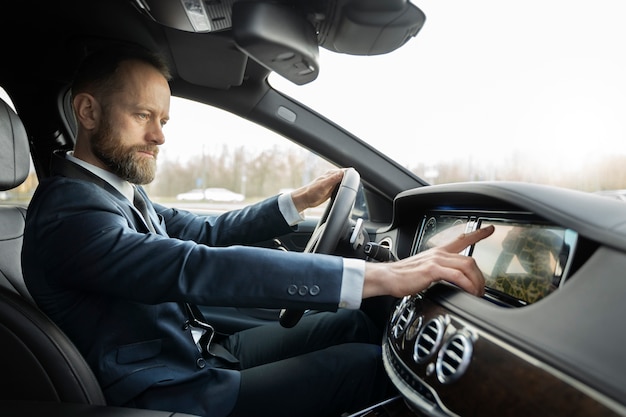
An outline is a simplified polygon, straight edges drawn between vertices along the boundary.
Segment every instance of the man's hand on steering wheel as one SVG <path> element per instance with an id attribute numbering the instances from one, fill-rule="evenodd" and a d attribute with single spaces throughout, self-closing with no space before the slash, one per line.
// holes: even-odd
<path id="1" fill-rule="evenodd" d="M 330 198 L 334 190 L 343 178 L 345 169 L 336 169 L 327 172 L 309 184 L 292 191 L 291 196 L 294 204 L 298 212 L 302 212 L 308 208 L 316 207 L 323 203 Z"/>

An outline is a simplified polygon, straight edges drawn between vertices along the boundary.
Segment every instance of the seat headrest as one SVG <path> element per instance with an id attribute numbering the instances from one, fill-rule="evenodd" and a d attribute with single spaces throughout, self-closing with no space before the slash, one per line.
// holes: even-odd
<path id="1" fill-rule="evenodd" d="M 7 103 L 0 99 L 0 191 L 5 191 L 16 187 L 23 183 L 28 175 L 30 168 L 30 155 L 27 135 L 23 124 L 19 117 Z"/>

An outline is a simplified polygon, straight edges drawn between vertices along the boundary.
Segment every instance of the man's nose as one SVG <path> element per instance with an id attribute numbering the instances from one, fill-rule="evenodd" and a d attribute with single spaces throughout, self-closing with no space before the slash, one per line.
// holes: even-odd
<path id="1" fill-rule="evenodd" d="M 155 122 L 157 123 L 153 123 L 149 133 L 149 139 L 150 141 L 159 145 L 163 144 L 165 141 L 165 137 L 162 124 L 159 122 Z"/>

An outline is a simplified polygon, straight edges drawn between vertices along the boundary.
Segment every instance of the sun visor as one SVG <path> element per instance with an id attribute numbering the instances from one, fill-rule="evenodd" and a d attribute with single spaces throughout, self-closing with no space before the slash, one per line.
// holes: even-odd
<path id="1" fill-rule="evenodd" d="M 313 25 L 306 17 L 304 13 L 287 4 L 241 1 L 233 4 L 232 15 L 232 26 L 233 38 L 238 47 L 261 65 L 275 72 L 298 85 L 306 84 L 316 79 L 319 72 L 319 47 L 315 29 Z"/>
<path id="2" fill-rule="evenodd" d="M 231 37 L 236 46 L 228 58 L 240 62 L 238 68 L 245 68 L 245 58 L 250 58 L 262 66 L 299 85 L 309 83 L 317 78 L 319 71 L 319 46 L 335 52 L 353 55 L 376 55 L 388 53 L 402 46 L 420 31 L 425 21 L 424 12 L 407 0 L 331 0 L 320 2 L 316 0 L 224 0 L 217 2 L 206 0 L 133 0 L 138 9 L 158 23 L 181 32 L 168 31 L 168 38 L 187 38 L 190 53 L 175 57 L 179 63 L 191 56 L 191 51 L 204 49 L 191 47 L 191 43 L 208 42 L 212 35 Z M 205 69 L 210 65 L 196 65 L 197 69 L 181 65 L 187 72 L 180 75 L 191 82 L 216 76 L 228 76 L 223 73 L 207 74 Z M 237 70 L 232 79 L 220 80 L 218 85 L 239 85 L 244 74 Z M 196 55 L 193 59 L 202 59 Z"/>
<path id="3" fill-rule="evenodd" d="M 169 42 L 177 45 L 172 50 L 174 62 L 179 76 L 190 83 L 209 87 L 224 89 L 242 84 L 248 57 L 242 52 L 237 49 L 229 38 L 207 34 L 186 32 L 177 30 L 167 30 L 166 34 Z M 220 61 L 216 63 L 215 56 L 220 56 Z"/>

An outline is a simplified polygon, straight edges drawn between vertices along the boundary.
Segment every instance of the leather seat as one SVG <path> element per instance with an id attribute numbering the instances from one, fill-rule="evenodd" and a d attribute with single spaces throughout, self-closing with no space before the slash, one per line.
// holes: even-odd
<path id="1" fill-rule="evenodd" d="M 105 405 L 105 399 L 97 380 L 81 354 L 61 330 L 44 314 L 37 308 L 27 290 L 21 272 L 21 253 L 26 207 L 3 205 L 0 209 L 0 347 L 0 368 L 2 372 L 0 379 L 0 400 L 48 401 L 100 405 Z M 0 100 L 0 191 L 11 190 L 24 182 L 30 170 L 29 148 L 26 131 L 19 117 L 4 101 Z"/>

